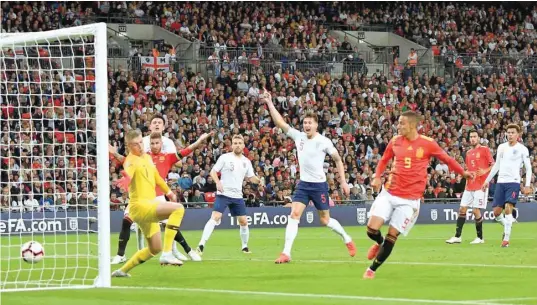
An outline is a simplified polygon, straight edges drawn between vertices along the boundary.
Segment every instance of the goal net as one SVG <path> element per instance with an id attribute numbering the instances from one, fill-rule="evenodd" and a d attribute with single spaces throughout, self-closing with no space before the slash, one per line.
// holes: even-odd
<path id="1" fill-rule="evenodd" d="M 110 286 L 110 240 L 109 207 L 108 134 L 107 36 L 105 23 L 35 33 L 0 34 L 0 208 L 0 287 L 2 291 L 30 289 L 44 289 Z M 39 242 L 44 248 L 44 259 L 34 264 L 26 263 L 21 257 L 21 246 L 29 241 Z"/>

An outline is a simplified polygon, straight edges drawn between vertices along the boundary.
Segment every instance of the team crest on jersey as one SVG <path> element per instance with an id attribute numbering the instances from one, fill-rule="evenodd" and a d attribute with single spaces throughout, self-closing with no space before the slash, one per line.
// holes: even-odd
<path id="1" fill-rule="evenodd" d="M 480 153 L 477 153 L 476 155 L 476 159 L 479 159 L 480 157 Z"/>
<path id="2" fill-rule="evenodd" d="M 246 168 L 247 167 L 247 163 L 245 162 L 243 162 L 243 168 Z"/>
<path id="3" fill-rule="evenodd" d="M 438 213 L 437 209 L 431 209 L 431 218 L 434 222 L 435 221 L 438 219 Z"/>
<path id="4" fill-rule="evenodd" d="M 357 221 L 359 225 L 365 225 L 367 221 L 367 209 L 365 208 L 357 208 Z"/>
<path id="5" fill-rule="evenodd" d="M 165 157 L 164 156 L 160 156 L 159 159 L 159 161 L 164 161 L 165 159 Z"/>
<path id="6" fill-rule="evenodd" d="M 418 158 L 422 158 L 424 156 L 424 152 L 423 148 L 419 147 L 416 151 L 416 157 Z"/>
<path id="7" fill-rule="evenodd" d="M 311 211 L 310 211 L 306 213 L 306 217 L 307 223 L 311 223 L 310 224 L 313 222 L 314 218 L 314 213 Z"/>

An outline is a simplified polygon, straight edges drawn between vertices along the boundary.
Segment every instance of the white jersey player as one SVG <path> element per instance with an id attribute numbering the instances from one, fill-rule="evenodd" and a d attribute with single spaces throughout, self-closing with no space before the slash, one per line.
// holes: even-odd
<path id="1" fill-rule="evenodd" d="M 247 178 L 249 182 L 256 184 L 260 184 L 260 179 L 255 175 L 251 161 L 243 155 L 244 147 L 244 138 L 240 135 L 234 135 L 232 139 L 232 152 L 221 155 L 212 169 L 210 174 L 217 186 L 217 194 L 211 217 L 206 224 L 197 250 L 200 255 L 203 253 L 206 243 L 209 239 L 215 227 L 221 223 L 222 215 L 229 206 L 231 217 L 236 217 L 240 227 L 240 234 L 242 245 L 242 252 L 247 254 L 251 253 L 248 247 L 249 233 L 248 223 L 246 215 L 246 207 L 242 190 L 243 181 Z M 217 177 L 220 172 L 221 178 Z"/>
<path id="2" fill-rule="evenodd" d="M 328 185 L 324 171 L 324 159 L 327 154 L 331 156 L 335 162 L 339 176 L 341 188 L 347 197 L 350 193 L 350 189 L 345 179 L 343 162 L 332 142 L 327 138 L 317 132 L 318 124 L 318 119 L 316 114 L 312 112 L 307 112 L 303 121 L 303 133 L 290 127 L 276 109 L 269 94 L 266 90 L 260 97 L 267 105 L 273 120 L 277 127 L 281 128 L 285 134 L 293 139 L 297 148 L 300 171 L 300 180 L 294 193 L 291 213 L 286 229 L 284 249 L 276 261 L 277 264 L 287 263 L 291 262 L 291 251 L 294 240 L 297 235 L 300 219 L 310 200 L 318 210 L 321 224 L 330 228 L 343 238 L 351 257 L 357 253 L 355 244 L 337 220 L 330 217 Z"/>
<path id="3" fill-rule="evenodd" d="M 520 171 L 523 164 L 526 172 L 525 179 L 525 186 L 522 192 L 528 196 L 531 192 L 530 186 L 532 177 L 532 168 L 528 149 L 522 144 L 517 141 L 521 131 L 520 125 L 512 124 L 507 125 L 507 132 L 508 142 L 500 144 L 497 149 L 496 162 L 490 172 L 483 185 L 483 189 L 486 189 L 494 176 L 498 173 L 498 177 L 493 200 L 493 211 L 497 221 L 501 223 L 504 227 L 504 233 L 501 247 L 508 247 L 510 238 L 511 230 L 514 219 L 512 214 L 513 210 L 516 205 L 520 191 L 521 178 Z M 503 209 L 505 216 L 501 215 Z"/>

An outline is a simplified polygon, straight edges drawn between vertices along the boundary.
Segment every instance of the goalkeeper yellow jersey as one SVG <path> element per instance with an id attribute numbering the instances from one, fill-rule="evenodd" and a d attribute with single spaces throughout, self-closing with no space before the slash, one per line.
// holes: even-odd
<path id="1" fill-rule="evenodd" d="M 129 154 L 126 158 L 123 166 L 127 174 L 131 179 L 129 186 L 129 190 L 130 204 L 136 204 L 141 202 L 152 201 L 156 198 L 156 184 L 163 190 L 165 194 L 169 192 L 170 189 L 164 180 L 160 176 L 151 158 L 147 153 L 140 156 Z"/>

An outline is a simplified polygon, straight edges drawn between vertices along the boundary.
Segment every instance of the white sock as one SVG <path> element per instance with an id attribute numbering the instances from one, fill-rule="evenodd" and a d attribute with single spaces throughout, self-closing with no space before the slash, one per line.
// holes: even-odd
<path id="1" fill-rule="evenodd" d="M 504 235 L 504 239 L 502 240 L 509 241 L 510 239 L 510 237 L 512 225 L 514 221 L 514 219 L 512 215 L 510 213 L 509 215 L 505 215 Z"/>
<path id="2" fill-rule="evenodd" d="M 205 246 L 205 244 L 209 239 L 214 229 L 217 224 L 217 222 L 211 218 L 212 219 L 209 219 L 205 226 L 203 231 L 201 241 L 200 239 L 199 245 Z"/>
<path id="3" fill-rule="evenodd" d="M 501 225 L 505 227 L 506 224 L 505 219 L 503 214 L 501 214 L 494 219 L 501 224 Z"/>
<path id="4" fill-rule="evenodd" d="M 177 245 L 175 241 L 173 241 L 172 244 L 172 253 L 178 251 L 177 249 Z"/>
<path id="5" fill-rule="evenodd" d="M 330 218 L 328 223 L 327 226 L 328 228 L 332 229 L 332 230 L 343 238 L 345 243 L 348 243 L 352 241 L 352 238 L 346 233 L 344 229 L 341 225 L 336 219 L 332 218 Z"/>
<path id="6" fill-rule="evenodd" d="M 297 235 L 298 231 L 299 220 L 294 219 L 290 217 L 289 216 L 288 223 L 286 228 L 285 237 L 285 243 L 283 253 L 289 256 L 290 256 L 291 251 L 293 243 Z"/>
<path id="7" fill-rule="evenodd" d="M 244 226 L 240 226 L 240 235 L 242 244 L 242 248 L 246 248 L 248 246 L 249 234 L 249 229 L 248 225 Z"/>

